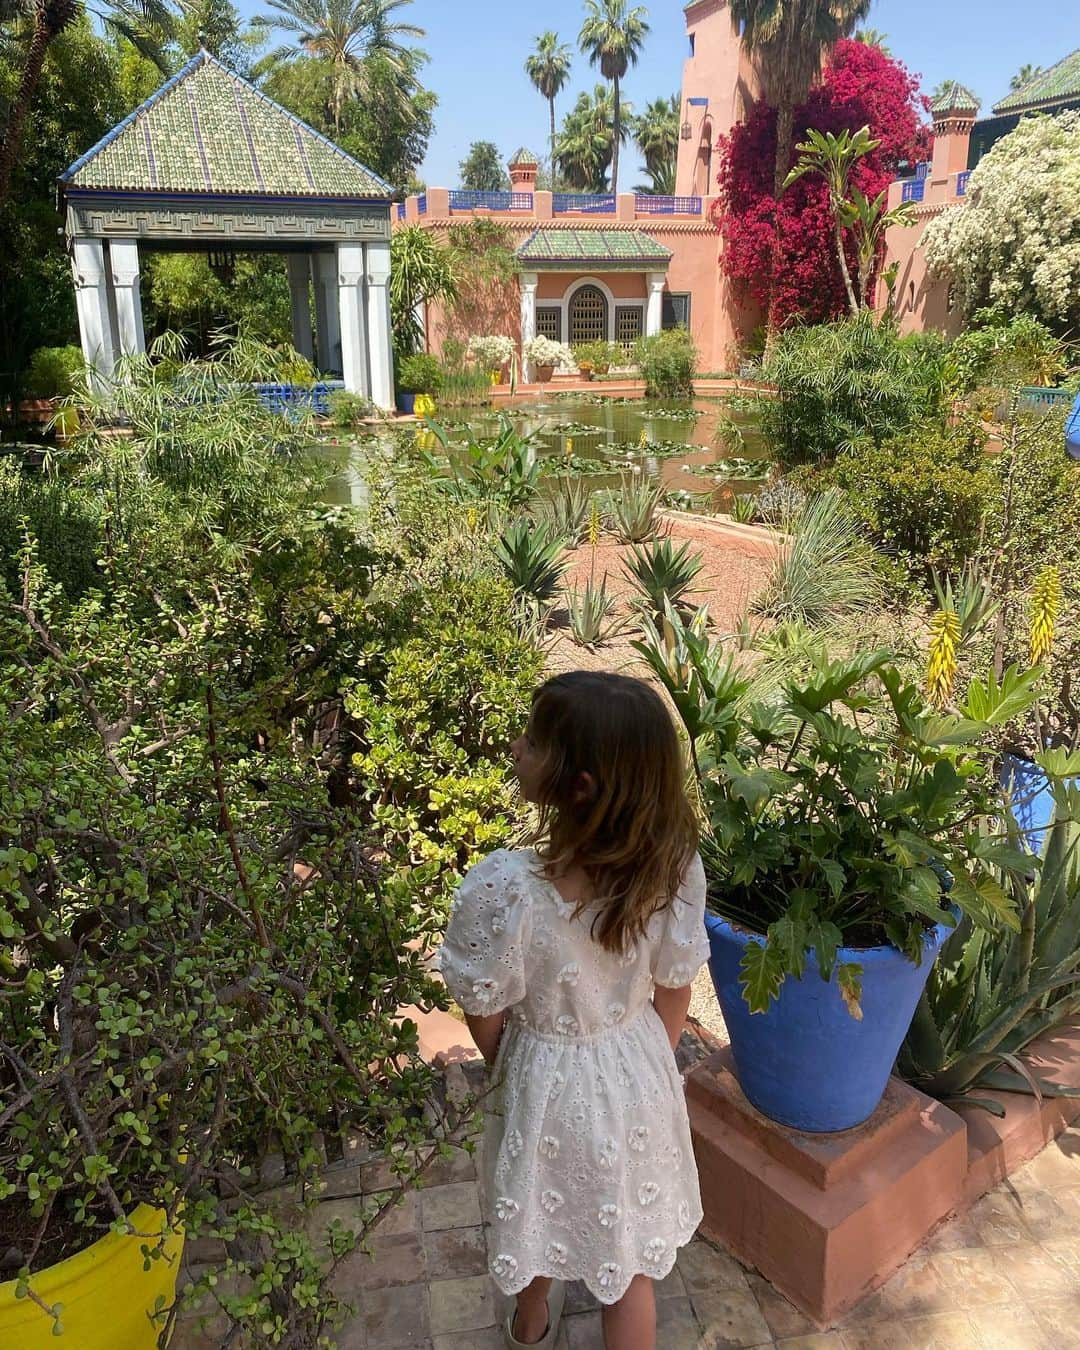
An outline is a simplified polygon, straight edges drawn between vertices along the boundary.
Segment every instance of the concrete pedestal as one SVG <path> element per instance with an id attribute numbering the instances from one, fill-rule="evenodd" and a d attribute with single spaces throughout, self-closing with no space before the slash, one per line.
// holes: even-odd
<path id="1" fill-rule="evenodd" d="M 865 1125 L 834 1135 L 807 1135 L 771 1122 L 747 1102 L 734 1076 L 730 1049 L 724 1048 L 687 1075 L 687 1101 L 705 1212 L 702 1230 L 759 1271 L 814 1321 L 828 1326 L 895 1271 L 938 1223 L 961 1204 L 967 1163 L 966 1131 L 963 1122 L 949 1109 L 893 1078 L 878 1110 Z"/>

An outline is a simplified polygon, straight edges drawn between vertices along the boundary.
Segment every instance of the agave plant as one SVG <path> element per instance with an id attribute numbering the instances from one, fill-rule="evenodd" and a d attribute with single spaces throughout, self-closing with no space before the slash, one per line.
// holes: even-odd
<path id="1" fill-rule="evenodd" d="M 613 616 L 617 598 L 607 592 L 605 575 L 598 586 L 592 579 L 580 590 L 575 589 L 567 592 L 567 604 L 573 640 L 580 645 L 591 649 L 617 635 L 627 625 L 624 618 Z"/>
<path id="2" fill-rule="evenodd" d="M 751 494 L 737 494 L 733 499 L 731 513 L 732 519 L 737 523 L 749 524 L 753 522 L 756 517 L 756 498 Z"/>
<path id="3" fill-rule="evenodd" d="M 564 569 L 561 557 L 564 550 L 564 541 L 547 522 L 537 522 L 522 516 L 505 528 L 493 545 L 495 554 L 516 591 L 542 602 L 550 600 L 559 586 Z"/>
<path id="4" fill-rule="evenodd" d="M 935 571 L 932 576 L 940 612 L 954 612 L 959 622 L 959 646 L 963 647 L 1000 608 L 1000 602 L 994 600 L 990 582 L 981 575 L 973 562 L 969 560 L 954 584 L 950 577 L 940 578 Z"/>
<path id="5" fill-rule="evenodd" d="M 690 553 L 690 542 L 684 542 L 676 548 L 668 537 L 645 545 L 637 544 L 632 549 L 632 560 L 626 564 L 626 574 L 634 583 L 656 614 L 663 615 L 666 600 L 676 607 L 690 591 L 703 563 L 701 553 Z"/>
<path id="6" fill-rule="evenodd" d="M 1059 749 L 1035 757 L 1051 780 L 1056 809 L 1039 859 L 1027 859 L 1020 867 L 1003 866 L 997 875 L 1020 916 L 1019 930 L 984 931 L 965 919 L 948 940 L 931 975 L 898 1060 L 901 1075 L 922 1091 L 945 1101 L 981 1088 L 1033 1093 L 1037 1096 L 1080 1096 L 1080 1091 L 1041 1080 L 1019 1056 L 1035 1038 L 1080 1015 L 1080 788 L 1067 778 L 1080 772 L 1080 754 Z M 964 1100 L 1002 1116 L 1006 1111 L 996 1099 L 965 1096 Z M 1010 844 L 1019 845 L 1020 827 L 1008 810 L 1006 816 Z M 987 857 L 993 857 L 992 841 L 987 837 Z"/>
<path id="7" fill-rule="evenodd" d="M 638 477 L 624 473 L 621 477 L 619 492 L 613 498 L 612 507 L 618 540 L 624 543 L 638 544 L 654 538 L 658 530 L 658 514 L 663 494 L 663 486 L 644 475 Z"/>
<path id="8" fill-rule="evenodd" d="M 582 543 L 588 534 L 592 497 L 581 476 L 560 476 L 557 480 L 557 487 L 546 506 L 546 516 L 555 530 L 572 546 Z"/>

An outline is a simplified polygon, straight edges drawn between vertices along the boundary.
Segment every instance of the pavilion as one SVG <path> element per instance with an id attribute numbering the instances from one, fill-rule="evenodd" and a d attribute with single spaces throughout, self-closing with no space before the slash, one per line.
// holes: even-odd
<path id="1" fill-rule="evenodd" d="M 271 251 L 286 254 L 291 295 L 294 346 L 326 375 L 341 375 L 347 389 L 371 398 L 380 408 L 394 407 L 389 294 L 391 188 L 349 155 L 203 51 L 61 175 L 83 353 L 107 382 L 119 357 L 146 351 L 140 297 L 141 250 L 203 251 L 219 257 L 238 252 Z"/>

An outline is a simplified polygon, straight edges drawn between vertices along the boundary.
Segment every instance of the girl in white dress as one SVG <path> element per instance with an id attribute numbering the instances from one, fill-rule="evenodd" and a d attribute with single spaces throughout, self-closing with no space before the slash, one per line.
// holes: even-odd
<path id="1" fill-rule="evenodd" d="M 554 1346 L 565 1280 L 581 1279 L 600 1301 L 607 1350 L 653 1350 L 655 1343 L 654 1281 L 666 1276 L 703 1216 L 682 1083 L 673 1054 L 689 1005 L 691 980 L 710 953 L 704 928 L 705 882 L 678 739 L 660 696 L 641 680 L 605 673 L 575 672 L 554 677 L 535 692 L 527 730 L 511 747 L 523 795 L 541 807 L 537 849 L 497 851 L 470 870 L 457 893 L 440 958 L 441 971 L 490 1069 L 483 1147 L 483 1179 L 491 1274 L 504 1293 L 518 1295 L 503 1331 L 508 1345 Z"/>

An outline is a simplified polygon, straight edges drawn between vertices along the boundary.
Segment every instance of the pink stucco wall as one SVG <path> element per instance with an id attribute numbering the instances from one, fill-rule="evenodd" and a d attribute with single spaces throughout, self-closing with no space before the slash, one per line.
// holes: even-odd
<path id="1" fill-rule="evenodd" d="M 902 332 L 913 332 L 932 328 L 955 336 L 962 329 L 962 315 L 958 307 L 950 305 L 950 290 L 948 282 L 929 277 L 921 241 L 928 223 L 944 211 L 964 209 L 965 197 L 958 194 L 958 179 L 966 169 L 971 121 L 954 119 L 937 123 L 930 171 L 924 183 L 922 200 L 914 204 L 915 220 L 911 227 L 890 229 L 886 237 L 885 268 L 897 263 L 898 270 L 893 292 L 893 302 Z M 888 205 L 891 209 L 903 200 L 903 182 L 897 181 L 890 186 Z M 887 300 L 884 285 L 879 285 L 878 302 L 883 307 Z"/>
<path id="2" fill-rule="evenodd" d="M 691 52 L 683 66 L 681 120 L 690 126 L 690 138 L 680 139 L 675 192 L 680 195 L 707 195 L 715 189 L 715 147 L 719 136 L 727 134 L 735 123 L 742 119 L 746 104 L 755 97 L 756 86 L 749 61 L 742 49 L 738 32 L 732 22 L 727 0 L 694 0 L 684 11 Z M 707 104 L 690 106 L 689 99 L 707 99 Z"/>

